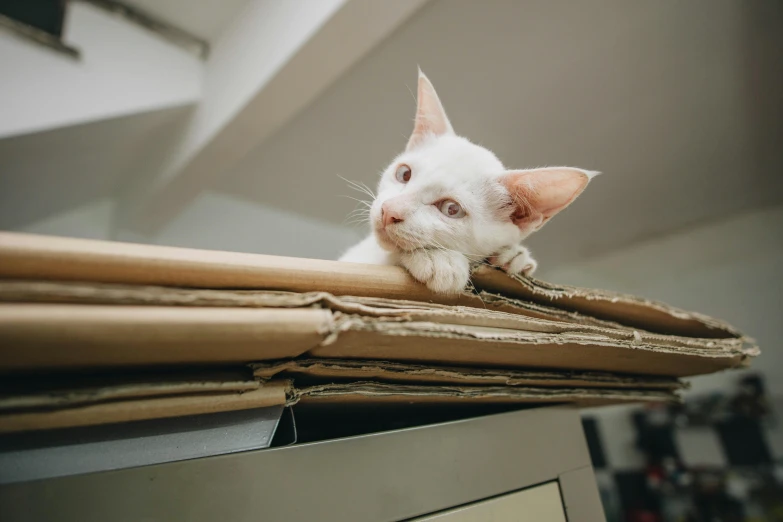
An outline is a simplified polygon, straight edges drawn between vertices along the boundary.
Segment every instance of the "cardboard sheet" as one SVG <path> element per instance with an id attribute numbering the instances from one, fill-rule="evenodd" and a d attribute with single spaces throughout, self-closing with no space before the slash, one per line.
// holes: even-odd
<path id="1" fill-rule="evenodd" d="M 288 401 L 286 391 L 291 384 L 285 381 L 267 383 L 253 391 L 172 396 L 125 400 L 78 405 L 71 407 L 47 410 L 36 410 L 21 412 L 14 412 L 0 415 L 0 433 L 62 428 L 114 423 L 249 409 L 285 404 Z"/>
<path id="2" fill-rule="evenodd" d="M 273 378 L 288 377 L 295 379 L 318 380 L 326 382 L 347 380 L 421 384 L 504 386 L 593 388 L 676 391 L 686 386 L 675 378 L 660 377 L 626 376 L 589 372 L 544 372 L 504 369 L 490 369 L 419 365 L 386 361 L 323 359 L 298 359 L 252 364 L 253 372 L 256 377 L 266 380 Z"/>
<path id="3" fill-rule="evenodd" d="M 76 379 L 75 388 L 38 396 L 16 397 L 0 402 L 0 433 L 6 433 L 76 427 L 231 411 L 279 405 L 293 406 L 299 404 L 320 406 L 385 404 L 403 406 L 412 405 L 541 404 L 571 404 L 587 406 L 655 401 L 679 401 L 673 389 L 648 389 L 597 387 L 579 387 L 577 380 L 558 386 L 533 386 L 531 380 L 513 385 L 471 386 L 468 378 L 460 385 L 360 381 L 308 383 L 299 384 L 298 380 L 275 379 L 270 381 L 226 382 L 223 388 L 215 387 L 216 382 L 206 381 L 213 390 L 207 394 L 204 381 L 180 382 L 178 390 L 167 389 L 159 381 L 108 384 L 99 390 L 80 387 Z M 239 386 L 247 389 L 231 390 Z"/>
<path id="4" fill-rule="evenodd" d="M 660 302 L 620 293 L 603 290 L 551 284 L 531 277 L 510 276 L 497 270 L 482 266 L 474 275 L 473 279 L 482 290 L 499 293 L 504 296 L 560 308 L 596 318 L 619 323 L 628 326 L 666 334 L 706 338 L 742 337 L 741 332 L 722 321 L 694 312 L 688 312 Z"/>
<path id="5" fill-rule="evenodd" d="M 258 360 L 287 358 L 302 354 L 319 345 L 333 329 L 331 311 L 315 308 L 287 309 L 191 308 L 13 304 L 0 305 L 0 372 L 45 370 L 69 368 L 98 368 L 235 363 L 243 363 Z"/>
<path id="6" fill-rule="evenodd" d="M 245 392 L 258 389 L 261 385 L 260 381 L 252 377 L 250 371 L 192 372 L 183 373 L 167 371 L 156 374 L 114 374 L 104 375 L 62 374 L 33 376 L 27 375 L 16 378 L 5 377 L 0 384 L 0 413 L 18 410 L 47 409 L 60 408 L 123 400 L 132 400 L 157 397 L 185 395 L 214 394 L 236 392 Z"/>
<path id="7" fill-rule="evenodd" d="M 578 389 L 568 388 L 549 388 L 465 386 L 431 386 L 366 382 L 352 382 L 354 383 L 316 385 L 302 388 L 294 387 L 289 392 L 289 405 L 302 404 L 334 405 L 361 404 L 403 404 L 407 405 L 486 404 L 573 404 L 580 407 L 590 407 L 614 404 L 669 401 L 678 401 L 677 397 L 671 393 L 659 391 L 606 390 L 593 388 Z"/>
<path id="8" fill-rule="evenodd" d="M 295 293 L 291 292 L 263 290 L 202 289 L 142 285 L 72 282 L 59 282 L 0 279 L 0 302 L 42 303 L 106 304 L 219 307 L 299 307 L 327 302 L 337 310 L 351 312 L 362 309 L 364 305 L 384 309 L 378 314 L 387 314 L 396 309 L 414 309 L 418 307 L 449 309 L 456 307 L 503 312 L 554 321 L 576 323 L 615 329 L 629 329 L 618 323 L 597 319 L 577 313 L 484 292 L 473 296 L 464 296 L 465 304 L 446 305 L 438 303 L 373 297 L 341 296 L 337 301 L 334 295 L 324 292 Z M 291 296 L 301 296 L 298 300 Z"/>
<path id="9" fill-rule="evenodd" d="M 389 298 L 478 307 L 487 306 L 478 295 L 445 296 L 434 294 L 416 282 L 401 268 L 305 259 L 189 249 L 8 233 L 0 233 L 0 278 L 39 280 L 81 281 L 204 288 L 258 289 L 303 292 L 323 291 L 331 294 Z M 647 300 L 604 291 L 550 285 L 532 279 L 512 278 L 497 270 L 484 267 L 474 273 L 473 282 L 476 289 L 508 298 L 524 299 L 542 306 L 549 306 L 652 332 L 702 338 L 739 338 L 741 334 L 723 322 Z"/>
<path id="10" fill-rule="evenodd" d="M 303 308 L 248 308 L 10 304 L 0 305 L 0 372 L 31 371 L 72 368 L 246 363 L 308 356 L 328 358 L 415 361 L 452 366 L 571 369 L 653 375 L 684 376 L 703 374 L 741 365 L 758 350 L 737 339 L 701 340 L 554 322 L 470 308 L 454 309 L 424 307 L 395 309 L 388 316 L 378 307 L 355 302 L 354 312 L 365 311 L 364 315 L 310 306 Z M 292 300 L 308 303 L 297 294 Z"/>

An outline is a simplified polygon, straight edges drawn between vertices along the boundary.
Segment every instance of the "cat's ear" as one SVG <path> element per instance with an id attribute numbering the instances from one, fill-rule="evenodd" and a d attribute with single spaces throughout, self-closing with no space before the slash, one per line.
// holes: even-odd
<path id="1" fill-rule="evenodd" d="M 537 230 L 556 214 L 564 209 L 576 199 L 586 187 L 589 182 L 598 172 L 566 167 L 553 167 L 525 170 L 509 171 L 499 179 L 511 195 L 514 208 L 510 217 L 521 229 L 531 232 Z"/>
<path id="2" fill-rule="evenodd" d="M 443 107 L 432 84 L 419 68 L 417 102 L 417 109 L 413 133 L 409 139 L 406 149 L 408 151 L 420 145 L 428 136 L 433 135 L 438 136 L 446 134 L 455 134 Z"/>

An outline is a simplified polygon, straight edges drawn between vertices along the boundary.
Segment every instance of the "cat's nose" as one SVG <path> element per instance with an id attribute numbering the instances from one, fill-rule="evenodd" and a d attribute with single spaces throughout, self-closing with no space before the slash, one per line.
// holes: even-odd
<path id="1" fill-rule="evenodd" d="M 384 203 L 381 208 L 381 217 L 384 228 L 385 227 L 391 224 L 403 222 L 404 221 L 400 213 L 391 208 L 388 203 Z"/>

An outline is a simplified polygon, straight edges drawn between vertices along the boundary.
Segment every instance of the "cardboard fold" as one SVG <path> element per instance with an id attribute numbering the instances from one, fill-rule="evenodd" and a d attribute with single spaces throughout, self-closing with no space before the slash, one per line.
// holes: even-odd
<path id="1" fill-rule="evenodd" d="M 541 318 L 491 309 L 383 298 L 352 296 L 337 296 L 324 292 L 299 293 L 276 291 L 258 291 L 187 289 L 163 287 L 27 281 L 0 281 L 0 302 L 35 303 L 56 303 L 146 306 L 179 306 L 235 308 L 296 308 L 319 307 L 342 313 L 381 318 L 415 321 L 427 321 L 478 326 L 493 326 L 504 328 L 556 333 L 567 331 L 597 332 L 610 337 L 642 341 L 650 338 L 658 344 L 701 347 L 722 346 L 742 346 L 745 340 L 736 338 L 703 340 L 669 335 L 661 335 L 604 322 L 595 323 L 572 321 L 570 317 Z"/>
<path id="2" fill-rule="evenodd" d="M 299 307 L 311 305 L 327 305 L 335 310 L 353 313 L 388 315 L 397 308 L 406 311 L 420 307 L 448 310 L 455 307 L 481 310 L 496 311 L 546 320 L 596 326 L 611 329 L 628 329 L 618 323 L 600 320 L 572 312 L 484 292 L 474 296 L 464 295 L 460 304 L 449 305 L 409 300 L 344 295 L 337 297 L 326 292 L 314 292 L 298 293 L 282 291 L 263 290 L 201 289 L 140 285 L 115 284 L 86 282 L 67 282 L 12 280 L 0 280 L 0 302 L 39 303 L 166 306 L 227 307 Z"/>
<path id="3" fill-rule="evenodd" d="M 655 344 L 700 348 L 725 347 L 729 349 L 753 348 L 746 338 L 704 339 L 656 334 L 609 323 L 590 324 L 566 320 L 543 319 L 495 310 L 394 299 L 352 296 L 336 296 L 323 292 L 299 293 L 276 291 L 215 290 L 171 288 L 167 287 L 26 281 L 0 281 L 0 302 L 35 303 L 58 303 L 123 305 L 264 308 L 289 308 L 322 307 L 337 312 L 381 318 L 415 321 L 427 321 L 478 326 L 487 326 L 553 333 L 569 331 L 574 332 L 596 333 L 617 339 L 634 340 L 641 343 L 649 340 Z"/>
<path id="4" fill-rule="evenodd" d="M 625 376 L 602 373 L 565 371 L 555 372 L 456 367 L 450 366 L 432 366 L 401 363 L 389 361 L 322 359 L 297 359 L 252 364 L 253 374 L 263 380 L 282 377 L 291 378 L 296 382 L 300 379 L 327 381 L 340 380 L 373 381 L 396 383 L 490 386 L 557 387 L 593 388 L 676 391 L 686 386 L 675 378 L 663 377 Z"/>
<path id="5" fill-rule="evenodd" d="M 116 423 L 232 411 L 283 405 L 288 401 L 287 392 L 290 388 L 290 383 L 286 381 L 272 381 L 251 391 L 222 393 L 156 397 L 77 405 L 67 408 L 14 412 L 0 415 L 0 433 L 5 433 L 64 428 Z"/>
<path id="6" fill-rule="evenodd" d="M 330 294 L 388 298 L 477 307 L 487 306 L 478 294 L 447 296 L 434 294 L 415 281 L 402 268 L 327 261 L 144 245 L 10 233 L 0 233 L 0 278 L 51 281 L 70 281 L 205 288 L 255 289 L 300 292 L 322 291 Z M 656 333 L 702 338 L 739 338 L 741 334 L 726 324 L 699 314 L 689 313 L 660 303 L 609 292 L 551 285 L 533 279 L 513 278 L 497 270 L 484 267 L 474 273 L 472 283 L 477 290 L 562 310 Z M 516 311 L 536 316 L 536 307 L 527 307 Z"/>
<path id="7" fill-rule="evenodd" d="M 632 331 L 613 331 L 590 326 L 556 323 L 483 310 L 432 308 L 421 305 L 411 309 L 397 309 L 389 316 L 379 314 L 380 308 L 362 305 L 369 315 L 350 314 L 310 304 L 304 308 L 242 308 L 74 305 L 50 304 L 0 304 L 0 372 L 37 371 L 58 368 L 117 367 L 235 363 L 294 358 L 308 354 L 313 357 L 348 359 L 371 359 L 452 365 L 521 368 L 549 368 L 603 371 L 651 375 L 690 376 L 738 366 L 756 352 L 736 339 L 710 340 L 664 337 Z M 294 294 L 292 302 L 311 303 L 311 299 Z"/>

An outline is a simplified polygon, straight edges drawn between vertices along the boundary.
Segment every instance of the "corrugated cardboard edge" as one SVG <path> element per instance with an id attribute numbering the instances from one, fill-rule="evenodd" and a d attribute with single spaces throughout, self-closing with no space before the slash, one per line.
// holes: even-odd
<path id="1" fill-rule="evenodd" d="M 528 387 L 480 387 L 458 386 L 425 386 L 364 382 L 318 385 L 300 388 L 294 387 L 289 390 L 288 405 L 303 404 L 335 405 L 358 404 L 398 404 L 402 405 L 425 404 L 439 405 L 450 404 L 500 404 L 504 403 L 535 404 L 568 403 L 586 407 L 600 405 L 645 402 L 676 402 L 680 399 L 671 392 L 587 389 L 532 388 Z"/>
<path id="2" fill-rule="evenodd" d="M 13 410 L 63 408 L 114 401 L 182 395 L 217 394 L 233 392 L 246 392 L 258 389 L 261 383 L 255 379 L 233 380 L 221 380 L 204 378 L 199 380 L 181 380 L 172 382 L 161 379 L 144 382 L 120 382 L 98 386 L 78 386 L 78 376 L 73 378 L 77 385 L 65 386 L 50 390 L 34 392 L 25 392 L 0 397 L 0 413 Z"/>
<path id="3" fill-rule="evenodd" d="M 321 345 L 326 346 L 339 340 L 340 335 L 345 332 L 370 332 L 388 335 L 427 337 L 450 337 L 484 341 L 517 342 L 521 344 L 544 344 L 561 345 L 570 344 L 612 346 L 623 348 L 708 357 L 719 357 L 740 355 L 757 356 L 757 348 L 745 346 L 735 339 L 718 342 L 710 340 L 702 341 L 687 338 L 651 336 L 638 332 L 608 331 L 582 325 L 572 328 L 562 323 L 550 323 L 546 325 L 526 323 L 524 328 L 513 328 L 508 325 L 490 320 L 482 321 L 477 316 L 463 317 L 467 320 L 453 317 L 441 321 L 439 317 L 424 314 L 411 316 L 408 320 L 395 320 L 389 318 L 342 314 L 336 316 L 332 333 Z"/>
<path id="4" fill-rule="evenodd" d="M 387 361 L 353 360 L 303 359 L 250 364 L 255 376 L 265 380 L 281 376 L 297 378 L 304 377 L 321 380 L 333 379 L 424 384 L 564 387 L 615 388 L 643 390 L 647 389 L 675 391 L 686 387 L 685 383 L 673 378 L 661 377 L 627 376 L 590 372 L 575 372 L 569 371 L 553 372 L 515 370 L 428 366 Z"/>
<path id="5" fill-rule="evenodd" d="M 389 360 L 411 362 L 422 364 L 444 364 L 477 367 L 564 369 L 682 377 L 705 374 L 737 367 L 747 363 L 749 355 L 727 349 L 699 350 L 654 346 L 610 339 L 606 337 L 571 334 L 552 334 L 429 323 L 400 322 L 394 323 L 355 317 L 345 317 L 344 329 L 324 343 L 308 352 L 308 356 L 322 358 Z"/>
<path id="6" fill-rule="evenodd" d="M 285 404 L 288 401 L 286 391 L 290 389 L 290 383 L 286 381 L 270 381 L 257 389 L 245 392 L 224 393 L 209 395 L 162 397 L 92 404 L 48 411 L 38 411 L 0 415 L 0 433 L 5 433 L 75 427 L 204 414 L 267 407 Z"/>
<path id="7" fill-rule="evenodd" d="M 653 332 L 709 338 L 735 337 L 740 338 L 744 335 L 727 323 L 698 313 L 685 311 L 663 303 L 626 294 L 603 290 L 551 284 L 531 277 L 512 276 L 489 267 L 478 267 L 473 274 L 473 283 L 477 288 L 515 298 L 529 300 L 543 305 L 554 306 L 612 322 L 617 322 L 629 326 L 648 329 Z"/>
<path id="8" fill-rule="evenodd" d="M 274 291 L 197 290 L 161 287 L 48 282 L 0 281 L 0 302 L 66 303 L 165 306 L 284 308 L 321 307 L 344 313 L 380 318 L 387 320 L 427 321 L 478 326 L 492 326 L 550 333 L 569 332 L 599 333 L 610 338 L 635 341 L 637 345 L 647 343 L 674 346 L 706 347 L 722 346 L 732 349 L 742 349 L 745 339 L 698 339 L 656 334 L 609 323 L 585 324 L 576 321 L 543 319 L 496 310 L 394 299 L 350 296 L 335 296 L 325 292 L 298 293 Z M 513 302 L 509 299 L 493 296 L 506 302 Z"/>
<path id="9" fill-rule="evenodd" d="M 337 295 L 360 295 L 454 304 L 482 305 L 476 296 L 446 296 L 432 293 L 403 270 L 396 267 L 167 247 L 2 232 L 0 236 L 0 278 L 78 281 L 209 288 L 234 288 L 279 290 L 301 292 L 322 291 Z M 558 307 L 654 332 L 706 338 L 741 337 L 740 333 L 726 324 L 698 314 L 691 314 L 663 304 L 613 293 L 549 285 L 536 281 L 510 277 L 495 269 L 482 268 L 474 274 L 473 283 L 477 289 Z"/>

